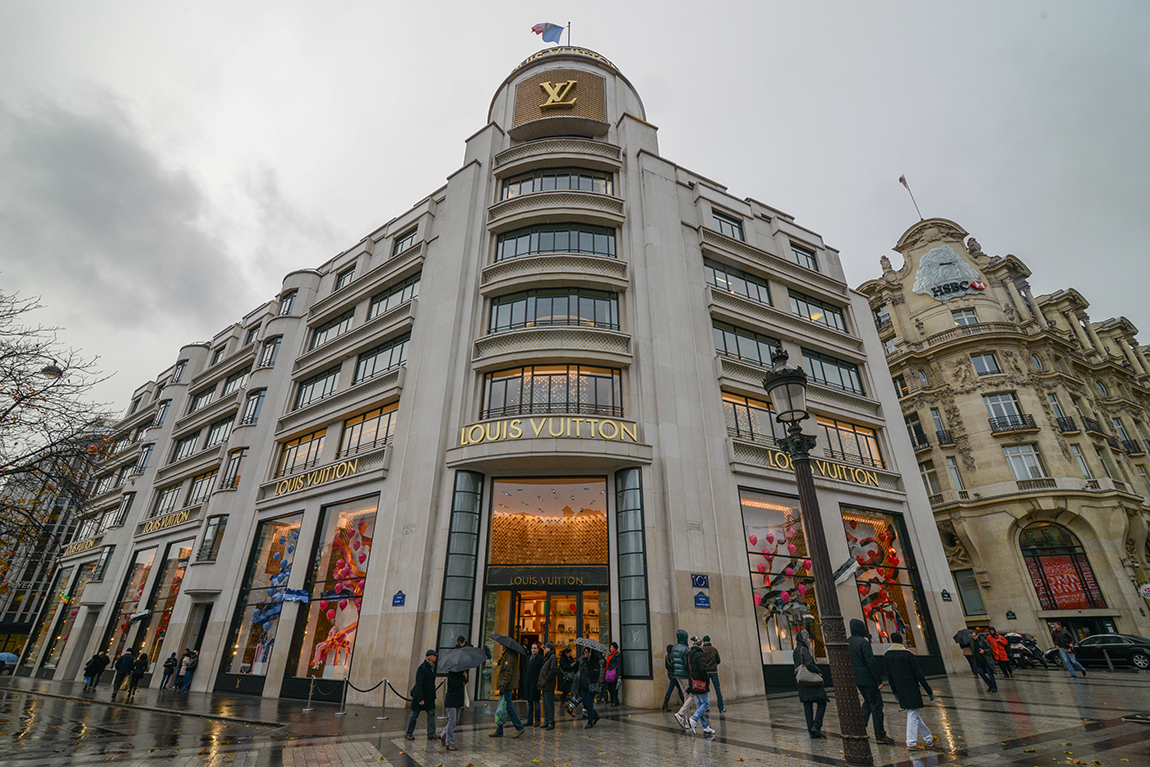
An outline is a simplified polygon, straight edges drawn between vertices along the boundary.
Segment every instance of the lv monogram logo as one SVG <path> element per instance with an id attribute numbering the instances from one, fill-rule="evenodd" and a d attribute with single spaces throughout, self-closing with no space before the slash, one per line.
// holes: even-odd
<path id="1" fill-rule="evenodd" d="M 539 107 L 544 110 L 559 107 L 570 107 L 575 105 L 577 99 L 573 96 L 568 102 L 567 97 L 574 89 L 576 85 L 576 81 L 570 80 L 556 84 L 549 82 L 541 82 L 540 86 L 548 96 L 548 99 Z"/>

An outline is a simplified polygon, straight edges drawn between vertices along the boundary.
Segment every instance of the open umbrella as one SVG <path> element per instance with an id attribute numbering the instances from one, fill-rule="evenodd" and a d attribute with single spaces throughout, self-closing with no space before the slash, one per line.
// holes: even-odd
<path id="1" fill-rule="evenodd" d="M 575 645 L 588 647 L 600 653 L 607 653 L 609 648 L 605 645 L 598 641 L 590 638 L 580 637 L 575 640 Z"/>
<path id="2" fill-rule="evenodd" d="M 0 662 L 14 665 L 18 662 L 19 658 L 16 654 L 9 652 L 0 652 Z"/>
<path id="3" fill-rule="evenodd" d="M 436 665 L 437 672 L 442 673 L 456 672 L 481 666 L 487 661 L 487 654 L 484 648 L 465 646 L 451 649 L 443 653 Z"/>
<path id="4" fill-rule="evenodd" d="M 520 643 L 509 637 L 498 634 L 491 634 L 490 638 L 498 642 L 508 648 L 520 654 L 526 655 L 527 653 L 525 648 Z"/>

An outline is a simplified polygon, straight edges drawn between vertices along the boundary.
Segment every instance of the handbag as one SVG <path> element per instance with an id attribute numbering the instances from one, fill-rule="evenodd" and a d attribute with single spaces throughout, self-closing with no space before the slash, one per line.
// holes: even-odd
<path id="1" fill-rule="evenodd" d="M 809 687 L 816 687 L 823 686 L 824 682 L 823 677 L 819 674 L 811 671 L 804 665 L 801 664 L 795 668 L 795 675 L 796 681 L 799 685 Z"/>
<path id="2" fill-rule="evenodd" d="M 693 693 L 702 693 L 707 691 L 707 681 L 700 679 L 692 679 L 690 690 Z"/>
<path id="3" fill-rule="evenodd" d="M 605 674 L 605 681 L 608 683 L 613 683 L 616 681 L 617 673 L 616 669 L 608 669 Z"/>

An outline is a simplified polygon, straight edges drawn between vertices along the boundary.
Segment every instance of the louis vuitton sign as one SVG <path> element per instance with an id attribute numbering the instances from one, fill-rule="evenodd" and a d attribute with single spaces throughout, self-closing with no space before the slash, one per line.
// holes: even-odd
<path id="1" fill-rule="evenodd" d="M 567 69 L 551 69 L 531 75 L 516 85 L 515 96 L 515 108 L 513 126 L 543 118 L 566 116 L 590 119 L 602 122 L 606 122 L 605 78 L 583 70 Z"/>

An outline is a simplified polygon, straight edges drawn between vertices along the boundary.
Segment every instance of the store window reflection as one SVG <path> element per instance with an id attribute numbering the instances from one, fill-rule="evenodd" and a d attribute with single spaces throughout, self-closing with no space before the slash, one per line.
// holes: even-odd
<path id="1" fill-rule="evenodd" d="M 170 543 L 160 564 L 152 594 L 145 609 L 151 614 L 144 619 L 148 622 L 145 635 L 140 645 L 149 660 L 149 672 L 153 671 L 163 644 L 191 554 L 194 538 Z"/>
<path id="2" fill-rule="evenodd" d="M 109 635 L 104 645 L 112 659 L 119 656 L 127 646 L 127 639 L 135 621 L 145 617 L 139 609 L 143 596 L 143 592 L 152 568 L 156 553 L 155 546 L 137 551 L 123 588 L 115 616 L 110 627 Z"/>

